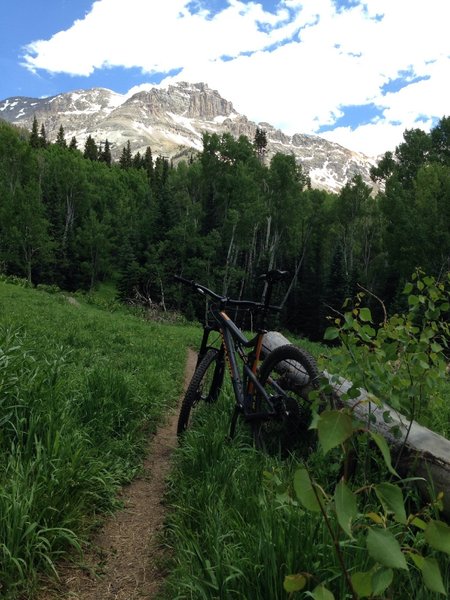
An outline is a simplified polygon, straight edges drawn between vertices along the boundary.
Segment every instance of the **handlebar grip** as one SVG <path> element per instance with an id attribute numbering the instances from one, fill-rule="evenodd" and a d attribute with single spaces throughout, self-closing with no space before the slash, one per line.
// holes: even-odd
<path id="1" fill-rule="evenodd" d="M 178 275 L 173 275 L 174 280 L 182 283 L 190 287 L 203 295 L 207 295 L 216 300 L 222 301 L 226 300 L 208 288 L 192 280 L 190 280 L 182 276 Z"/>

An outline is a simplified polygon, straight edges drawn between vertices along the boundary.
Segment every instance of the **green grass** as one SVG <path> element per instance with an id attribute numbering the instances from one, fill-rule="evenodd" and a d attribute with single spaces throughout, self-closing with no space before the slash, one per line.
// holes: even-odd
<path id="1" fill-rule="evenodd" d="M 231 404 L 231 392 L 229 385 L 216 404 L 202 407 L 194 426 L 187 434 L 177 452 L 167 501 L 170 509 L 165 542 L 172 549 L 173 557 L 167 568 L 169 575 L 162 598 L 173 600 L 226 600 L 230 599 L 275 600 L 312 597 L 305 593 L 323 581 L 339 600 L 350 597 L 323 518 L 317 513 L 307 512 L 298 504 L 293 489 L 293 474 L 299 464 L 293 457 L 285 462 L 267 457 L 253 448 L 249 434 L 243 424 L 235 440 L 227 441 Z M 419 575 L 412 566 L 409 572 L 398 575 L 390 597 L 400 599 L 431 600 L 440 597 L 425 588 Z M 370 563 L 364 543 L 366 528 L 355 530 L 355 539 L 342 541 L 342 550 L 347 567 L 351 572 L 368 570 Z M 308 459 L 310 467 L 319 481 L 327 482 L 331 493 L 336 479 L 335 465 L 328 455 L 325 461 L 319 452 Z M 283 588 L 284 576 L 301 572 L 310 574 L 309 584 L 304 592 L 290 596 Z M 444 556 L 440 566 L 446 585 L 450 584 L 449 568 Z M 359 510 L 362 515 L 373 509 L 373 498 L 367 497 L 365 505 L 360 502 Z M 332 528 L 338 525 L 331 516 Z"/>
<path id="2" fill-rule="evenodd" d="M 108 289 L 88 298 L 77 296 L 75 305 L 61 294 L 33 290 L 0 282 L 0 577 L 2 598 L 32 597 L 40 573 L 54 573 L 56 561 L 69 552 L 79 552 L 93 527 L 104 514 L 117 508 L 116 491 L 139 471 L 146 441 L 181 392 L 187 345 L 199 343 L 201 328 L 146 321 L 119 307 Z M 232 599 L 277 600 L 289 597 L 283 590 L 283 576 L 301 571 L 311 573 L 310 588 L 322 581 L 333 590 L 336 598 L 345 599 L 347 591 L 323 521 L 318 515 L 304 512 L 296 502 L 292 487 L 293 474 L 298 465 L 294 459 L 283 462 L 268 458 L 254 449 L 247 429 L 242 426 L 233 442 L 226 441 L 230 414 L 231 389 L 228 384 L 217 405 L 204 407 L 196 424 L 177 451 L 166 503 L 170 508 L 165 543 L 172 548 L 164 597 L 168 600 Z M 393 597 L 430 600 L 436 597 L 424 589 L 413 570 L 401 576 Z M 367 569 L 367 553 L 359 537 L 342 545 L 350 570 Z M 334 481 L 336 465 L 317 456 L 311 457 L 311 465 L 319 481 Z M 323 361 L 329 349 L 300 342 Z M 449 565 L 441 564 L 446 586 L 450 585 Z"/>
<path id="3" fill-rule="evenodd" d="M 198 331 L 192 327 L 149 323 L 115 307 L 111 313 L 79 298 L 74 305 L 61 294 L 50 294 L 0 282 L 0 567 L 1 597 L 14 598 L 22 594 L 31 597 L 40 573 L 54 573 L 56 560 L 72 549 L 79 551 L 91 528 L 97 524 L 100 515 L 117 507 L 116 495 L 119 486 L 130 480 L 139 470 L 147 439 L 180 395 L 188 342 L 198 339 Z"/>

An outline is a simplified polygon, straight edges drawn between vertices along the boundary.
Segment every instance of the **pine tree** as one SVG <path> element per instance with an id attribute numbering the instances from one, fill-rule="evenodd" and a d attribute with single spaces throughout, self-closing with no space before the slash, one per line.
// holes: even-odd
<path id="1" fill-rule="evenodd" d="M 127 144 L 123 149 L 119 162 L 121 168 L 125 169 L 129 169 L 132 165 L 132 155 L 131 150 L 130 141 L 128 140 Z"/>
<path id="2" fill-rule="evenodd" d="M 43 123 L 42 124 L 40 130 L 39 139 L 39 143 L 40 147 L 44 148 L 48 145 L 45 127 Z"/>
<path id="3" fill-rule="evenodd" d="M 141 156 L 140 152 L 137 152 L 134 156 L 132 160 L 132 166 L 137 169 L 141 168 L 143 165 L 143 159 Z"/>
<path id="4" fill-rule="evenodd" d="M 265 130 L 261 129 L 257 126 L 254 138 L 254 146 L 256 150 L 260 162 L 263 162 L 268 142 L 267 141 L 267 136 Z"/>
<path id="5" fill-rule="evenodd" d="M 84 152 L 83 157 L 89 159 L 93 161 L 97 161 L 98 159 L 98 149 L 96 144 L 93 138 L 89 135 L 85 143 Z"/>
<path id="6" fill-rule="evenodd" d="M 131 301 L 134 299 L 139 289 L 141 271 L 129 240 L 125 240 L 121 248 L 119 258 L 119 277 L 117 281 L 117 295 L 118 299 L 124 302 Z"/>
<path id="7" fill-rule="evenodd" d="M 70 142 L 69 147 L 70 150 L 76 150 L 78 146 L 78 144 L 75 136 L 73 136 Z"/>
<path id="8" fill-rule="evenodd" d="M 143 160 L 143 165 L 147 172 L 149 180 L 151 181 L 153 177 L 154 171 L 154 166 L 151 149 L 150 147 L 147 147 L 146 150 Z"/>
<path id="9" fill-rule="evenodd" d="M 34 116 L 31 132 L 29 140 L 30 145 L 34 148 L 38 148 L 40 147 L 40 143 L 38 129 L 38 122 L 36 116 Z"/>
<path id="10" fill-rule="evenodd" d="M 338 244 L 333 253 L 326 289 L 325 304 L 334 311 L 340 311 L 346 298 L 350 295 L 350 287 L 348 277 L 345 272 L 344 261 L 344 256 L 342 248 L 340 244 Z"/>
<path id="11" fill-rule="evenodd" d="M 56 140 L 56 144 L 61 147 L 63 148 L 67 148 L 67 144 L 65 138 L 65 134 L 64 129 L 62 124 L 61 123 Z"/>
<path id="12" fill-rule="evenodd" d="M 99 161 L 104 162 L 109 166 L 111 165 L 112 159 L 111 151 L 110 146 L 108 139 L 106 139 L 104 148 L 99 154 Z"/>

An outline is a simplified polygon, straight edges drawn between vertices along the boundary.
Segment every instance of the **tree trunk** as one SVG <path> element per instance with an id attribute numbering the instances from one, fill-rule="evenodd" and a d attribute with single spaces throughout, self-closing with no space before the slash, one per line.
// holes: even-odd
<path id="1" fill-rule="evenodd" d="M 66 195 L 66 215 L 65 226 L 63 234 L 62 242 L 62 246 L 65 252 L 66 249 L 68 237 L 73 224 L 75 212 L 75 207 L 73 202 L 72 193 Z"/>
<path id="2" fill-rule="evenodd" d="M 299 272 L 304 260 L 306 253 L 307 244 L 309 235 L 309 230 L 304 237 L 304 241 L 303 242 L 301 251 L 295 270 L 293 277 L 292 277 L 286 293 L 280 305 L 282 307 L 284 307 L 298 277 Z"/>
<path id="3" fill-rule="evenodd" d="M 229 271 L 233 248 L 234 242 L 235 233 L 237 225 L 237 222 L 233 224 L 232 233 L 228 249 L 225 267 L 225 273 L 223 282 L 222 295 L 225 296 L 227 295 L 229 282 Z"/>
<path id="4" fill-rule="evenodd" d="M 368 391 L 361 389 L 360 394 L 356 399 L 346 400 L 345 404 L 353 410 L 355 416 L 369 428 L 383 436 L 390 446 L 393 459 L 398 459 L 398 468 L 402 471 L 426 480 L 418 483 L 420 489 L 427 495 L 431 486 L 435 495 L 440 492 L 444 493 L 443 503 L 444 507 L 443 513 L 447 519 L 450 518 L 450 441 L 413 421 L 409 421 L 406 417 L 383 403 L 378 405 L 370 401 Z M 264 336 L 263 351 L 266 354 L 280 345 L 290 343 L 288 339 L 278 332 L 269 332 Z M 324 371 L 335 392 L 340 398 L 352 386 L 351 382 L 340 377 L 338 378 Z M 398 428 L 400 435 L 395 438 L 392 432 L 392 427 Z M 385 422 L 387 414 L 389 423 Z"/>

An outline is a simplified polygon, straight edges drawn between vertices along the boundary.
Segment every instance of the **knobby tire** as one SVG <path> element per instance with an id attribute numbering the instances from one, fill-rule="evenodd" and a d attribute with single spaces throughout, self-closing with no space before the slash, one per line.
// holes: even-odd
<path id="1" fill-rule="evenodd" d="M 284 457 L 293 452 L 299 452 L 303 455 L 310 453 L 316 445 L 316 432 L 308 430 L 312 416 L 312 401 L 309 397 L 310 391 L 319 389 L 321 374 L 314 359 L 308 352 L 293 345 L 289 344 L 277 348 L 268 354 L 260 367 L 259 379 L 266 391 L 273 399 L 279 410 L 276 418 L 268 418 L 254 423 L 253 430 L 255 446 L 269 454 Z M 267 411 L 268 407 L 262 396 L 257 394 L 255 404 L 255 413 Z"/>
<path id="2" fill-rule="evenodd" d="M 217 348 L 209 348 L 201 360 L 196 369 L 184 397 L 180 411 L 177 429 L 177 435 L 180 436 L 185 432 L 189 425 L 193 409 L 201 402 L 211 403 L 216 401 L 220 393 L 224 374 L 224 361 L 223 354 Z"/>

